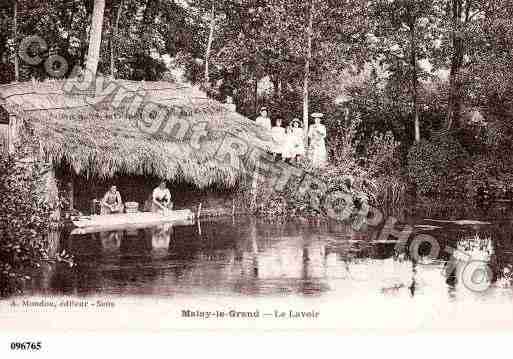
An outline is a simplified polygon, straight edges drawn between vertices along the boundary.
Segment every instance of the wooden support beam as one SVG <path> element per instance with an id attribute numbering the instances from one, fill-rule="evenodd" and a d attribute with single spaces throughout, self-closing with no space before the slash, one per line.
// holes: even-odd
<path id="1" fill-rule="evenodd" d="M 196 218 L 199 219 L 201 215 L 202 203 L 200 203 L 197 210 Z"/>
<path id="2" fill-rule="evenodd" d="M 258 187 L 258 171 L 255 169 L 253 173 L 252 179 L 251 192 L 252 197 L 250 207 L 251 205 L 251 209 L 253 212 L 256 208 L 257 197 Z"/>
<path id="3" fill-rule="evenodd" d="M 10 115 L 9 117 L 8 134 L 8 151 L 10 154 L 14 153 L 15 149 L 15 144 L 17 140 L 18 136 L 18 131 L 17 120 L 15 116 Z"/>
<path id="4" fill-rule="evenodd" d="M 70 181 L 70 182 L 67 183 L 67 188 L 69 204 L 69 210 L 72 211 L 74 210 L 74 181 L 72 177 Z"/>

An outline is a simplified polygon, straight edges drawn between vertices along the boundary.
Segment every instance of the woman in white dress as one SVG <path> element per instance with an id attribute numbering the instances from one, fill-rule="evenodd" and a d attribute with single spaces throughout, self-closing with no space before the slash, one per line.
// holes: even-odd
<path id="1" fill-rule="evenodd" d="M 273 153 L 274 151 L 275 161 L 277 156 L 277 155 L 281 155 L 283 159 L 286 151 L 285 146 L 286 148 L 286 135 L 285 128 L 282 127 L 282 121 L 279 117 L 276 121 L 276 125 L 271 129 L 272 135 L 274 142 L 274 148 Z"/>
<path id="2" fill-rule="evenodd" d="M 152 195 L 152 212 L 165 212 L 169 210 L 172 210 L 173 206 L 173 202 L 171 200 L 171 194 L 169 190 L 166 185 L 166 182 L 162 181 L 159 186 L 154 189 Z"/>
<path id="3" fill-rule="evenodd" d="M 289 123 L 285 130 L 284 143 L 282 151 L 282 156 L 284 161 L 289 162 L 293 156 L 292 151 L 292 144 L 293 140 L 292 137 L 292 125 L 289 121 Z"/>
<path id="4" fill-rule="evenodd" d="M 304 141 L 304 132 L 301 126 L 301 122 L 298 118 L 294 118 L 291 123 L 290 128 L 287 139 L 287 147 L 288 153 L 287 155 L 289 159 L 294 161 L 298 161 L 299 157 L 305 156 L 306 153 Z"/>
<path id="5" fill-rule="evenodd" d="M 328 157 L 325 143 L 326 133 L 326 127 L 320 123 L 323 114 L 319 113 L 315 113 L 311 115 L 313 116 L 315 122 L 309 129 L 308 133 L 308 137 L 310 142 L 309 151 L 309 157 L 314 167 L 320 168 L 326 166 L 328 161 Z"/>
<path id="6" fill-rule="evenodd" d="M 268 112 L 266 107 L 262 107 L 260 113 L 260 115 L 256 118 L 255 123 L 260 126 L 268 130 L 271 130 L 271 121 L 269 117 L 268 116 Z"/>

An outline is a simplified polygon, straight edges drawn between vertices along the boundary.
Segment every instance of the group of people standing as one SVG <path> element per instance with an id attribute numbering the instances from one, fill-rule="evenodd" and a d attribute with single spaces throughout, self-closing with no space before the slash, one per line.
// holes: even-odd
<path id="1" fill-rule="evenodd" d="M 313 166 L 320 168 L 325 166 L 328 162 L 328 158 L 325 141 L 327 134 L 326 128 L 321 122 L 323 115 L 322 113 L 313 113 L 314 124 L 309 126 L 307 136 L 305 136 L 305 131 L 302 126 L 302 122 L 296 117 L 286 125 L 288 126 L 283 128 L 284 122 L 281 118 L 276 119 L 275 126 L 271 126 L 271 121 L 266 107 L 262 107 L 259 115 L 256 119 L 256 124 L 271 131 L 274 143 L 274 151 L 275 155 L 281 156 L 283 160 L 290 163 L 299 161 L 302 158 L 308 158 L 311 162 Z"/>

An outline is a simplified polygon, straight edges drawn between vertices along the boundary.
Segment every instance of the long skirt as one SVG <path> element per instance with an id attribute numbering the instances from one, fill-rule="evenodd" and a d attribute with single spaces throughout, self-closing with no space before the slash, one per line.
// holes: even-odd
<path id="1" fill-rule="evenodd" d="M 309 149 L 309 158 L 312 163 L 313 166 L 318 168 L 326 166 L 328 161 L 328 156 L 325 143 L 322 139 L 322 141 L 317 141 L 311 144 L 310 148 Z"/>
<path id="2" fill-rule="evenodd" d="M 302 139 L 295 136 L 291 136 L 286 139 L 286 142 L 284 146 L 283 154 L 283 158 L 287 159 L 295 159 L 296 156 L 305 156 L 305 147 L 303 142 Z"/>

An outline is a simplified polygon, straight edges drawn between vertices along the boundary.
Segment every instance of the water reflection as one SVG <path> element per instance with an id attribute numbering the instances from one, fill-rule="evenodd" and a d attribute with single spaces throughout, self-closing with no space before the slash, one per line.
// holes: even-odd
<path id="1" fill-rule="evenodd" d="M 185 296 L 191 295 L 260 296 L 302 295 L 313 296 L 335 295 L 339 298 L 355 296 L 375 296 L 401 298 L 443 297 L 450 301 L 465 298 L 495 296 L 498 288 L 511 296 L 511 274 L 513 270 L 513 249 L 511 224 L 503 223 L 485 226 L 459 226 L 444 224 L 434 229 L 426 225 L 419 226 L 418 233 L 428 233 L 438 239 L 440 248 L 452 247 L 458 250 L 456 255 L 441 250 L 439 258 L 421 257 L 418 262 L 411 259 L 408 251 L 389 243 L 377 242 L 379 228 L 360 232 L 339 224 L 316 226 L 289 224 L 279 225 L 259 222 L 249 217 L 232 220 L 201 223 L 201 230 L 196 226 L 168 226 L 72 236 L 63 233 L 58 247 L 74 254 L 77 265 L 71 270 L 64 265 L 52 263 L 43 268 L 32 284 L 32 293 L 89 295 L 93 294 Z M 463 255 L 491 267 L 493 275 L 484 278 L 493 283 L 492 290 L 475 294 L 461 279 L 465 272 L 465 263 L 457 255 Z M 429 248 L 420 248 L 420 253 L 429 253 Z"/>
<path id="2" fill-rule="evenodd" d="M 102 249 L 107 252 L 114 252 L 120 250 L 121 241 L 123 236 L 123 232 L 117 231 L 111 232 L 105 232 L 93 234 L 93 238 L 96 237 L 99 239 L 102 245 Z"/>

